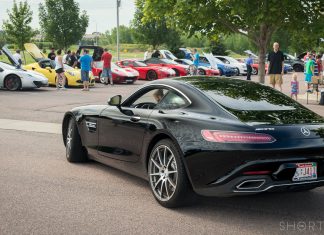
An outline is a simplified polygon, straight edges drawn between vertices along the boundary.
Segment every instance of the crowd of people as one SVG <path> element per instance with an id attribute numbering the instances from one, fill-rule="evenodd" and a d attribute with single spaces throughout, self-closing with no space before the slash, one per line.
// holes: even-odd
<path id="1" fill-rule="evenodd" d="M 48 59 L 55 61 L 55 71 L 57 76 L 56 83 L 56 90 L 66 90 L 65 86 L 66 82 L 66 78 L 64 72 L 64 65 L 68 65 L 73 68 L 81 68 L 81 79 L 83 83 L 83 87 L 82 91 L 89 91 L 89 82 L 90 72 L 94 65 L 93 57 L 89 55 L 89 49 L 83 49 L 81 53 L 80 51 L 75 52 L 68 49 L 62 57 L 62 50 L 60 49 L 55 52 L 55 48 L 51 48 L 51 50 L 48 54 Z M 103 62 L 103 70 L 101 75 L 104 81 L 104 85 L 109 85 L 108 80 L 112 86 L 113 82 L 111 70 L 111 64 L 112 56 L 109 52 L 107 48 L 105 48 L 103 53 L 101 57 L 101 61 Z"/>
<path id="2" fill-rule="evenodd" d="M 314 89 L 318 91 L 318 84 L 323 83 L 324 69 L 324 53 L 316 54 L 314 50 L 310 52 L 307 52 L 303 59 L 304 63 L 304 67 L 305 81 L 307 92 L 313 92 Z M 279 50 L 279 43 L 275 42 L 273 45 L 273 51 L 269 53 L 267 59 L 268 65 L 267 74 L 269 77 L 269 82 L 275 90 L 277 85 L 281 92 L 282 88 L 283 80 L 282 76 L 284 73 L 284 60 L 285 60 L 283 52 Z M 293 72 L 291 79 L 291 97 L 297 100 L 297 96 L 299 93 L 299 83 L 297 79 L 297 74 Z M 246 59 L 247 71 L 247 80 L 251 80 L 251 77 L 253 60 L 251 55 Z M 310 88 L 313 84 L 313 89 Z"/>

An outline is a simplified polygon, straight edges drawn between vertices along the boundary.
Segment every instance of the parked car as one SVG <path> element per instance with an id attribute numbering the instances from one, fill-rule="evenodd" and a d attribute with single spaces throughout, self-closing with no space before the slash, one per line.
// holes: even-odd
<path id="1" fill-rule="evenodd" d="M 144 179 L 148 181 L 153 195 L 159 204 L 165 207 L 175 207 L 190 203 L 194 193 L 205 196 L 222 196 L 245 195 L 277 191 L 281 192 L 286 191 L 307 190 L 324 185 L 324 118 L 282 93 L 270 87 L 254 82 L 237 79 L 200 76 L 192 76 L 154 81 L 140 88 L 122 102 L 122 95 L 111 97 L 107 105 L 91 105 L 75 108 L 65 113 L 62 123 L 62 131 L 67 161 L 77 163 L 92 159 Z"/>
<path id="2" fill-rule="evenodd" d="M 129 67 L 138 71 L 139 73 L 139 78 L 137 79 L 148 80 L 153 80 L 165 78 L 174 77 L 176 72 L 172 69 L 166 67 L 152 66 L 146 64 L 142 62 L 135 59 L 127 59 L 120 61 L 116 62 L 116 64 L 120 67 L 125 68 L 129 68 Z"/>
<path id="3" fill-rule="evenodd" d="M 40 73 L 44 75 L 48 79 L 49 85 L 56 85 L 56 78 L 57 80 L 55 69 L 55 62 L 47 58 L 34 43 L 25 43 L 24 46 L 26 50 L 31 56 L 35 61 L 35 63 L 24 65 L 23 68 L 30 71 L 35 71 Z M 75 69 L 65 64 L 64 65 L 64 73 L 66 77 L 66 86 L 75 87 L 82 87 L 83 83 L 81 79 L 81 73 L 80 69 Z M 92 73 L 90 73 L 90 86 L 95 86 L 95 80 Z"/>
<path id="4" fill-rule="evenodd" d="M 220 60 L 216 58 L 215 59 L 217 63 L 217 67 L 219 71 L 221 76 L 223 75 L 228 76 L 234 76 L 237 72 L 235 68 L 235 67 L 228 65 L 224 63 Z M 211 66 L 210 62 L 206 56 L 200 56 L 199 60 L 199 66 L 211 67 L 209 66 Z"/>
<path id="5" fill-rule="evenodd" d="M 245 63 L 242 63 L 235 59 L 231 57 L 227 56 L 222 56 L 216 55 L 215 57 L 222 61 L 223 63 L 228 64 L 229 64 L 235 67 L 236 71 L 236 74 L 234 75 L 246 75 L 247 73 L 247 67 Z"/>
<path id="6" fill-rule="evenodd" d="M 103 47 L 98 46 L 94 46 L 84 45 L 79 47 L 78 51 L 79 53 L 84 49 L 89 49 L 89 54 L 93 56 L 92 57 L 94 62 L 94 67 L 92 68 L 92 72 L 96 81 L 103 83 L 105 82 L 101 76 L 101 75 L 103 68 L 103 62 L 101 61 L 101 57 L 104 51 Z M 122 68 L 113 63 L 111 63 L 111 69 L 113 81 L 115 83 L 122 83 L 131 84 L 138 80 L 139 74 L 137 71 L 131 68 Z"/>
<path id="7" fill-rule="evenodd" d="M 295 57 L 291 55 L 285 53 L 284 56 L 285 60 L 285 64 L 287 64 L 291 65 L 294 71 L 297 72 L 303 72 L 304 70 L 304 62 L 302 60 Z"/>
<path id="8" fill-rule="evenodd" d="M 125 84 L 132 84 L 137 81 L 137 80 L 139 76 L 139 72 L 132 68 L 131 67 L 125 68 L 120 67 L 114 63 L 111 63 L 111 69 L 113 81 L 114 83 Z M 94 61 L 94 66 L 92 69 L 92 71 L 96 80 L 97 81 L 103 83 L 105 82 L 101 76 L 101 75 L 103 68 L 103 62 L 101 61 L 96 61 L 95 63 Z"/>
<path id="9" fill-rule="evenodd" d="M 256 63 L 252 64 L 252 73 L 253 75 L 257 75 L 259 70 L 259 64 L 255 62 Z M 286 74 L 293 71 L 293 67 L 291 65 L 287 64 L 284 63 L 284 74 Z M 267 73 L 268 67 L 268 63 L 266 63 L 265 66 L 265 73 Z"/>
<path id="10" fill-rule="evenodd" d="M 165 67 L 170 68 L 174 70 L 176 74 L 176 76 L 184 76 L 188 74 L 188 67 L 190 66 L 180 64 L 170 59 L 151 58 L 144 61 L 143 62 L 148 65 L 153 65 L 161 67 Z"/>
<path id="11" fill-rule="evenodd" d="M 13 56 L 6 46 L 2 47 L 2 51 L 8 58 L 11 64 L 0 62 L 0 88 L 4 88 L 11 91 L 15 91 L 23 89 L 32 88 L 38 88 L 48 86 L 48 79 L 39 73 L 22 69 L 19 63 Z"/>
<path id="12" fill-rule="evenodd" d="M 198 66 L 198 74 L 203 75 L 212 76 L 216 76 L 220 75 L 220 73 L 218 69 L 213 69 L 208 67 L 202 66 Z M 175 59 L 174 61 L 180 64 L 189 65 L 187 66 L 193 65 L 193 61 L 189 59 Z"/>

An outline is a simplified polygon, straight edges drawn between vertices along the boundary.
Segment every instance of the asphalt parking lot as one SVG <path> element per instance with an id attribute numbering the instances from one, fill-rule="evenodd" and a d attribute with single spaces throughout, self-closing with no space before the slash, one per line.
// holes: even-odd
<path id="1" fill-rule="evenodd" d="M 0 91 L 0 234 L 170 234 L 324 234 L 324 187 L 307 192 L 289 193 L 275 193 L 241 197 L 223 198 L 199 198 L 196 204 L 189 207 L 170 210 L 163 208 L 154 200 L 147 182 L 106 166 L 93 162 L 82 164 L 71 164 L 65 160 L 65 150 L 59 130 L 64 113 L 73 107 L 91 104 L 105 104 L 110 96 L 120 94 L 126 97 L 146 82 L 138 81 L 133 85 L 124 85 L 106 86 L 99 84 L 89 92 L 83 92 L 79 89 L 69 89 L 65 91 L 56 91 L 53 87 L 18 92 Z M 324 107 L 317 104 L 315 95 L 311 95 L 307 107 L 324 116 Z M 285 75 L 283 93 L 289 93 L 290 75 Z M 300 102 L 306 105 L 304 85 L 301 81 Z M 302 81 L 304 75 L 300 73 L 298 79 Z"/>

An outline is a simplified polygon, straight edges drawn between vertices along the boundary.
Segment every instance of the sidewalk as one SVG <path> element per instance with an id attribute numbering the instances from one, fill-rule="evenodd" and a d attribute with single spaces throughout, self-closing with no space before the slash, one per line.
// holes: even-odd
<path id="1" fill-rule="evenodd" d="M 324 106 L 318 104 L 320 99 L 320 91 L 318 94 L 318 101 L 316 101 L 316 92 L 313 94 L 309 94 L 308 100 L 308 104 L 307 105 L 306 86 L 304 80 L 304 73 L 300 72 L 298 73 L 297 73 L 299 84 L 299 89 L 300 89 L 298 97 L 298 102 L 299 102 L 308 108 L 319 114 L 324 117 Z M 283 81 L 282 90 L 286 95 L 290 96 L 291 87 L 290 84 L 292 77 L 292 73 L 287 74 L 283 75 Z M 269 86 L 271 86 L 269 83 L 269 78 L 267 75 L 265 79 L 265 84 Z M 258 76 L 252 76 L 252 80 L 254 81 L 258 81 Z M 324 85 L 320 85 L 318 90 L 324 90 Z"/>

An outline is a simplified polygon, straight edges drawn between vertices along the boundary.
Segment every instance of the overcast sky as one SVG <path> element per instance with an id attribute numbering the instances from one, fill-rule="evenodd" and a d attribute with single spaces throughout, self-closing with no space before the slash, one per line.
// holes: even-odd
<path id="1" fill-rule="evenodd" d="M 116 0 L 76 0 L 79 4 L 81 10 L 85 10 L 89 16 L 89 25 L 86 33 L 91 33 L 96 31 L 96 25 L 99 32 L 104 32 L 111 29 L 117 25 L 116 16 Z M 134 0 L 121 0 L 120 17 L 120 25 L 128 25 L 132 19 L 135 11 L 135 7 Z M 13 0 L 0 0 L 0 28 L 2 28 L 2 21 L 8 19 L 7 9 L 11 9 L 13 4 Z M 43 0 L 28 0 L 28 4 L 29 3 L 33 12 L 33 17 L 32 28 L 39 28 L 38 17 L 38 7 L 40 2 L 43 2 Z"/>

